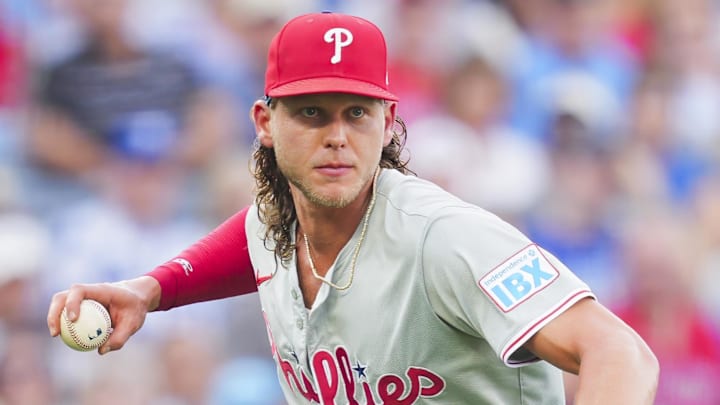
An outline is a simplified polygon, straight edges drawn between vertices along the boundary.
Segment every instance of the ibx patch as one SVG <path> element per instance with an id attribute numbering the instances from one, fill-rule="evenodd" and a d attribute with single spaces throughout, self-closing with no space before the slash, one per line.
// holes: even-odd
<path id="1" fill-rule="evenodd" d="M 480 279 L 478 285 L 504 313 L 510 311 L 529 298 L 549 285 L 559 277 L 559 272 L 548 260 L 537 245 L 531 244 L 502 263 Z"/>

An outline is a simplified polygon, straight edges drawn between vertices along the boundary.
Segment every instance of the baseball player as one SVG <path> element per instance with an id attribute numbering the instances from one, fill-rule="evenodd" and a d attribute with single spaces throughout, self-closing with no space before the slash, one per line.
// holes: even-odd
<path id="1" fill-rule="evenodd" d="M 369 21 L 349 15 L 321 13 L 300 16 L 288 22 L 273 40 L 269 52 L 264 98 L 250 109 L 258 140 L 254 156 L 258 193 L 254 205 L 245 208 L 180 255 L 143 276 L 120 283 L 75 286 L 54 296 L 47 315 L 51 335 L 57 335 L 60 312 L 66 307 L 72 320 L 83 298 L 93 298 L 110 307 L 115 329 L 108 342 L 99 349 L 101 354 L 120 349 L 145 320 L 146 312 L 258 291 L 278 376 L 287 401 L 292 404 L 564 404 L 561 369 L 580 375 L 577 404 L 651 404 L 659 371 L 656 359 L 638 335 L 597 302 L 589 288 L 552 255 L 494 215 L 454 197 L 433 184 L 409 175 L 401 154 L 405 132 L 397 116 L 397 97 L 389 91 L 386 43 L 380 30 Z"/>

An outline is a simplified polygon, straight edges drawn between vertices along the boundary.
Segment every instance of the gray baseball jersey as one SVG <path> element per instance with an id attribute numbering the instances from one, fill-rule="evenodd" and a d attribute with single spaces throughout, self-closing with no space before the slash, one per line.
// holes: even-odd
<path id="1" fill-rule="evenodd" d="M 258 289 L 281 384 L 289 403 L 356 404 L 563 404 L 564 396 L 560 371 L 523 349 L 522 345 L 537 331 L 583 297 L 592 297 L 591 290 L 552 255 L 538 247 L 512 226 L 484 210 L 464 202 L 428 182 L 390 170 L 383 170 L 378 178 L 376 203 L 369 220 L 366 239 L 361 247 L 352 287 L 342 292 L 323 283 L 311 310 L 304 307 L 294 260 L 283 268 L 263 243 L 264 228 L 257 218 L 257 207 L 251 207 L 246 224 L 250 256 L 258 282 Z M 344 284 L 349 276 L 351 258 L 361 227 L 341 251 L 326 276 L 337 284 Z"/>

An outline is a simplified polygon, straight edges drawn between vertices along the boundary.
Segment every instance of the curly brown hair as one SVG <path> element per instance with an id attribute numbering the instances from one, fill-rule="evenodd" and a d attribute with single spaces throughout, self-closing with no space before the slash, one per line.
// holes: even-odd
<path id="1" fill-rule="evenodd" d="M 292 241 L 291 225 L 297 218 L 294 204 L 287 180 L 278 167 L 274 150 L 263 146 L 256 140 L 254 144 L 253 156 L 254 164 L 251 170 L 256 180 L 257 192 L 255 200 L 258 207 L 258 216 L 260 221 L 266 225 L 264 240 L 265 247 L 275 252 L 276 259 L 279 258 L 286 265 L 292 257 L 296 246 Z M 390 143 L 383 148 L 379 165 L 381 168 L 394 169 L 406 174 L 416 174 L 407 167 L 409 159 L 402 157 L 407 135 L 407 129 L 405 123 L 400 117 L 396 116 L 392 139 Z"/>

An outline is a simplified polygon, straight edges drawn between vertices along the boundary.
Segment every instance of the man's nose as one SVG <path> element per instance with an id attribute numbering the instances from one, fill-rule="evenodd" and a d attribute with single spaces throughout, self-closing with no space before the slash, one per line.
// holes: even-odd
<path id="1" fill-rule="evenodd" d="M 325 137 L 324 141 L 325 143 L 325 147 L 336 149 L 341 148 L 346 146 L 347 140 L 348 131 L 347 124 L 338 118 L 327 125 Z"/>

